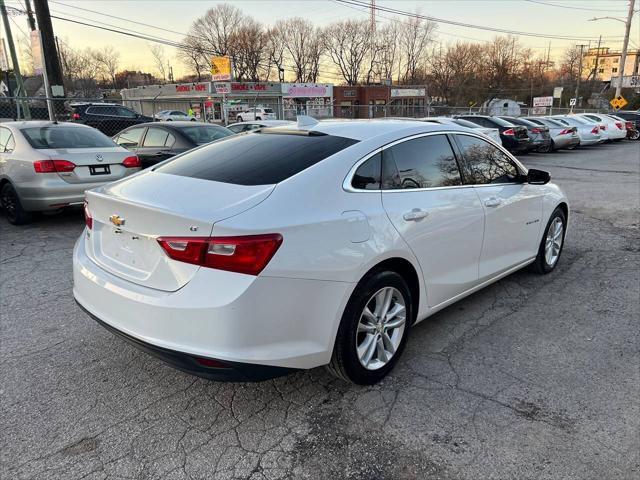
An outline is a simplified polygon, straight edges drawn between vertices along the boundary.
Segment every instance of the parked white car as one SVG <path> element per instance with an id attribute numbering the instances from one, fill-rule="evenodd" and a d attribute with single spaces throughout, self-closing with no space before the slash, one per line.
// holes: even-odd
<path id="1" fill-rule="evenodd" d="M 371 384 L 383 378 L 398 361 L 413 325 L 454 302 L 530 264 L 541 274 L 553 271 L 561 255 L 569 214 L 567 198 L 544 171 L 527 169 L 508 152 L 472 129 L 414 121 L 358 121 L 308 122 L 232 136 L 192 150 L 137 175 L 87 192 L 87 226 L 77 242 L 73 253 L 74 297 L 81 307 L 111 331 L 185 371 L 214 379 L 260 379 L 328 364 L 332 373 L 358 384 Z"/>
<path id="2" fill-rule="evenodd" d="M 258 107 L 250 107 L 236 113 L 236 121 L 239 122 L 261 120 L 274 120 L 278 118 L 275 112 L 272 108 Z"/>
<path id="3" fill-rule="evenodd" d="M 605 125 L 604 133 L 607 139 L 612 141 L 621 140 L 626 138 L 626 127 L 624 122 L 618 121 L 606 115 L 591 113 L 584 113 L 577 116 L 601 123 Z"/>
<path id="4" fill-rule="evenodd" d="M 266 127 L 273 127 L 293 124 L 294 122 L 286 120 L 257 120 L 255 121 L 248 121 L 235 123 L 227 126 L 228 129 L 235 133 L 241 133 L 255 130 Z"/>
<path id="5" fill-rule="evenodd" d="M 588 120 L 576 115 L 560 115 L 556 116 L 548 117 L 550 120 L 554 120 L 567 127 L 576 127 L 581 146 L 587 146 L 597 144 L 604 142 L 606 138 L 604 135 L 604 124 L 598 124 L 597 122 Z"/>
<path id="6" fill-rule="evenodd" d="M 425 117 L 418 120 L 442 124 L 445 125 L 456 125 L 474 129 L 479 132 L 485 135 L 498 144 L 502 146 L 499 129 L 484 127 L 464 119 L 457 119 L 446 117 Z"/>
<path id="7" fill-rule="evenodd" d="M 14 224 L 24 224 L 31 220 L 33 212 L 57 210 L 69 206 L 83 204 L 85 190 L 97 187 L 111 181 L 120 179 L 140 170 L 140 160 L 129 151 L 117 145 L 106 135 L 91 127 L 74 123 L 55 123 L 48 121 L 3 122 L 0 126 L 0 204 L 8 221 Z"/>
<path id="8" fill-rule="evenodd" d="M 158 112 L 154 116 L 154 118 L 159 121 L 196 121 L 196 118 L 184 112 L 175 110 L 166 110 Z"/>

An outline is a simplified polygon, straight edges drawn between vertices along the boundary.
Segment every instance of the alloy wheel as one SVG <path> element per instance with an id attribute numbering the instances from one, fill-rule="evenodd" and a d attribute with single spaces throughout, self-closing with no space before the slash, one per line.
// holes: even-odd
<path id="1" fill-rule="evenodd" d="M 0 199 L 0 203 L 5 211 L 5 213 L 9 219 L 15 219 L 17 212 L 17 203 L 18 199 L 14 191 L 10 188 L 5 188 Z"/>
<path id="2" fill-rule="evenodd" d="M 555 265 L 559 257 L 562 245 L 564 227 L 562 219 L 558 216 L 553 220 L 548 229 L 545 244 L 545 261 L 551 267 Z"/>
<path id="3" fill-rule="evenodd" d="M 356 349 L 358 358 L 362 366 L 369 370 L 376 370 L 386 365 L 394 356 L 402 340 L 406 321 L 406 302 L 400 291 L 393 287 L 384 287 L 374 294 L 365 305 L 358 324 L 356 336 Z"/>

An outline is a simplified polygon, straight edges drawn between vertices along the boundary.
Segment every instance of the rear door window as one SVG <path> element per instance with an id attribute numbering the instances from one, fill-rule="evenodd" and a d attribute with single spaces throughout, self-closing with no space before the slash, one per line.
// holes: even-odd
<path id="1" fill-rule="evenodd" d="M 465 184 L 478 185 L 504 183 L 515 183 L 519 182 L 520 176 L 518 168 L 515 164 L 506 154 L 490 143 L 480 138 L 472 136 L 455 134 L 455 137 L 461 152 L 461 168 L 465 182 Z"/>
<path id="2" fill-rule="evenodd" d="M 5 147 L 8 141 L 11 136 L 11 132 L 8 129 L 4 128 L 0 128 L 0 153 L 5 151 Z"/>
<path id="3" fill-rule="evenodd" d="M 381 167 L 382 155 L 381 153 L 377 153 L 357 168 L 352 180 L 352 187 L 361 190 L 379 190 L 381 187 Z"/>
<path id="4" fill-rule="evenodd" d="M 232 136 L 191 151 L 156 168 L 155 171 L 163 173 L 241 185 L 265 185 L 278 183 L 302 171 L 336 153 L 356 143 L 357 140 L 337 136 L 258 132 L 254 134 Z"/>
<path id="5" fill-rule="evenodd" d="M 147 133 L 144 138 L 142 147 L 161 147 L 165 146 L 169 132 L 161 128 L 149 127 Z"/>
<path id="6" fill-rule="evenodd" d="M 133 148 L 138 147 L 143 133 L 146 127 L 139 127 L 137 128 L 133 128 L 129 130 L 123 132 L 119 134 L 117 138 L 116 143 L 121 146 L 127 148 Z"/>
<path id="7" fill-rule="evenodd" d="M 402 142 L 384 150 L 383 155 L 384 168 L 383 189 L 408 189 L 441 187 L 461 185 L 461 177 L 455 157 L 446 135 L 431 135 Z"/>

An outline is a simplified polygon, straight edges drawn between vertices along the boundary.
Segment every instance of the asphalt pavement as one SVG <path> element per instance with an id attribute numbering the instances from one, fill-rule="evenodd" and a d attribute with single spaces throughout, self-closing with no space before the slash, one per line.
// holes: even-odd
<path id="1" fill-rule="evenodd" d="M 84 225 L 80 210 L 44 217 L 25 227 L 12 227 L 0 216 L 0 478 L 5 479 L 358 479 L 637 479 L 640 475 L 640 358 L 639 354 L 640 254 L 640 141 L 521 157 L 526 166 L 549 170 L 571 199 L 570 231 L 557 271 L 545 277 L 523 270 L 436 314 L 413 329 L 404 356 L 388 378 L 373 387 L 354 387 L 332 377 L 321 368 L 260 383 L 216 383 L 184 374 L 122 342 L 91 320 L 75 305 L 72 297 L 71 250 Z"/>

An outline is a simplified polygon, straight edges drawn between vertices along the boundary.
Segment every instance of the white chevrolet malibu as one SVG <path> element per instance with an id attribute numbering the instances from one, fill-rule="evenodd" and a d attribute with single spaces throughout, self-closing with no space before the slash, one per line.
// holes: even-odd
<path id="1" fill-rule="evenodd" d="M 552 272 L 560 258 L 569 216 L 567 198 L 546 172 L 526 168 L 502 148 L 474 130 L 456 126 L 407 121 L 350 121 L 276 127 L 230 137 L 202 146 L 130 177 L 86 193 L 86 228 L 74 249 L 74 297 L 81 307 L 107 329 L 184 371 L 214 379 L 261 380 L 295 370 L 327 365 L 334 374 L 358 384 L 371 384 L 383 378 L 399 360 L 412 327 L 435 312 L 529 264 L 540 273 Z"/>

